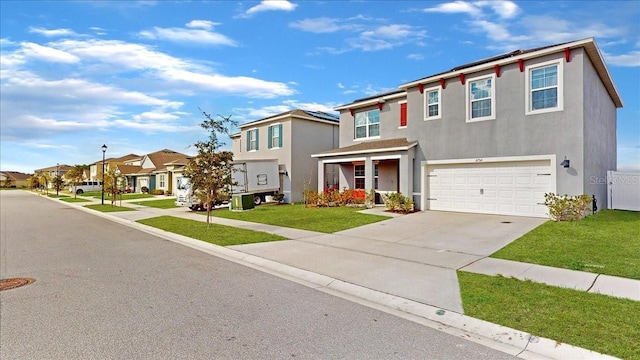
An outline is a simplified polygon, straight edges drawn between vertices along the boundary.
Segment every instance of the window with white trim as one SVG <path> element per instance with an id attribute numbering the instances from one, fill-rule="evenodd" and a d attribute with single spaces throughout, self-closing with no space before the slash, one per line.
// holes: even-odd
<path id="1" fill-rule="evenodd" d="M 424 101 L 425 107 L 424 120 L 441 119 L 441 90 L 440 86 L 435 88 L 427 89 L 424 90 Z"/>
<path id="2" fill-rule="evenodd" d="M 165 174 L 159 174 L 158 177 L 158 187 L 161 188 L 165 188 Z"/>
<path id="3" fill-rule="evenodd" d="M 379 168 L 378 164 L 374 164 L 374 189 L 378 189 L 379 181 Z"/>
<path id="4" fill-rule="evenodd" d="M 355 125 L 354 134 L 354 139 L 361 139 L 380 136 L 380 109 L 376 109 L 372 110 L 359 112 L 355 114 L 354 125 Z"/>
<path id="5" fill-rule="evenodd" d="M 364 189 L 365 187 L 365 165 L 354 165 L 354 188 L 357 189 Z"/>
<path id="6" fill-rule="evenodd" d="M 277 124 L 268 127 L 268 147 L 269 149 L 276 148 L 281 148 L 282 146 L 282 124 Z"/>
<path id="7" fill-rule="evenodd" d="M 254 151 L 258 150 L 259 146 L 259 140 L 258 138 L 259 134 L 258 129 L 247 130 L 247 139 L 246 143 L 247 151 Z"/>
<path id="8" fill-rule="evenodd" d="M 495 119 L 495 74 L 481 78 L 471 79 L 467 82 L 467 121 L 478 121 Z"/>
<path id="9" fill-rule="evenodd" d="M 563 110 L 562 73 L 562 61 L 553 61 L 532 65 L 527 67 L 526 72 L 526 84 L 527 88 L 526 109 L 526 114 L 536 113 L 540 113 Z"/>

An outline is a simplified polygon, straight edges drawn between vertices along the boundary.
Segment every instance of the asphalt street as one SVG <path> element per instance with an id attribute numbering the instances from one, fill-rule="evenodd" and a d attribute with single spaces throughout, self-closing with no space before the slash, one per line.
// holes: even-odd
<path id="1" fill-rule="evenodd" d="M 29 277 L 37 279 L 33 284 L 0 292 L 0 359 L 176 359 L 180 358 L 199 359 L 271 359 L 292 358 L 317 359 L 513 359 L 509 355 L 411 321 L 198 251 L 22 191 L 0 191 L 0 278 Z"/>

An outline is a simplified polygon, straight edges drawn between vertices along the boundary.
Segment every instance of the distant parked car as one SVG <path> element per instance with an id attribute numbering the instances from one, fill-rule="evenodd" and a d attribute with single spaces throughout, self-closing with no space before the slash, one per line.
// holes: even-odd
<path id="1" fill-rule="evenodd" d="M 102 190 L 102 181 L 85 181 L 80 185 L 72 185 L 69 187 L 69 191 L 78 195 L 80 195 L 86 192 L 94 191 L 98 191 Z"/>

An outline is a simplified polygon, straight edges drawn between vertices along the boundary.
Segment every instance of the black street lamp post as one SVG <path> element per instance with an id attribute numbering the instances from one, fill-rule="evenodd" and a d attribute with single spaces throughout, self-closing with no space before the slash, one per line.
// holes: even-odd
<path id="1" fill-rule="evenodd" d="M 56 186 L 56 196 L 59 196 L 59 186 L 60 188 L 59 181 L 59 163 L 57 163 L 56 168 L 56 178 L 55 182 Z"/>
<path id="2" fill-rule="evenodd" d="M 101 148 L 103 153 L 102 164 L 102 205 L 104 205 L 104 191 L 105 171 L 105 155 L 107 148 L 106 144 L 103 144 Z"/>

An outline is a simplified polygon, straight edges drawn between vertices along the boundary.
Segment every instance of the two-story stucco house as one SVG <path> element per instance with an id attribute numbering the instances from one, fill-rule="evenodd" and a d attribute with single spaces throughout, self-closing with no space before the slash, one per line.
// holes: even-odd
<path id="1" fill-rule="evenodd" d="M 530 50 L 520 50 L 471 63 L 401 85 L 398 90 L 358 100 L 337 108 L 340 113 L 340 148 L 315 154 L 318 161 L 320 187 L 332 175 L 326 172 L 327 165 L 339 165 L 339 187 L 373 189 L 379 192 L 396 191 L 413 198 L 419 209 L 546 217 L 544 194 L 548 192 L 573 195 L 583 194 L 594 195 L 600 208 L 606 207 L 606 184 L 596 180 L 606 178 L 606 170 L 617 170 L 616 111 L 623 103 L 594 39 L 586 39 Z"/>
<path id="2" fill-rule="evenodd" d="M 285 196 L 284 202 L 299 202 L 303 200 L 304 189 L 317 190 L 317 161 L 310 156 L 313 154 L 338 147 L 339 125 L 338 116 L 322 112 L 297 109 L 246 123 L 239 126 L 240 132 L 231 135 L 234 161 L 278 159 L 280 182 L 280 190 Z"/>

